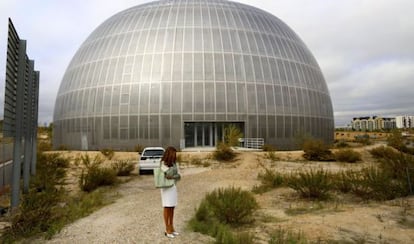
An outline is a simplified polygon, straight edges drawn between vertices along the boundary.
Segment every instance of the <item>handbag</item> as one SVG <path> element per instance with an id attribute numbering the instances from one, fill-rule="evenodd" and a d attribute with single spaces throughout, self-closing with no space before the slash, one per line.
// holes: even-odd
<path id="1" fill-rule="evenodd" d="M 174 185 L 175 181 L 174 179 L 167 179 L 164 172 L 161 168 L 161 164 L 160 162 L 160 167 L 154 168 L 153 171 L 154 175 L 154 179 L 155 187 L 158 188 L 166 188 L 170 187 Z"/>

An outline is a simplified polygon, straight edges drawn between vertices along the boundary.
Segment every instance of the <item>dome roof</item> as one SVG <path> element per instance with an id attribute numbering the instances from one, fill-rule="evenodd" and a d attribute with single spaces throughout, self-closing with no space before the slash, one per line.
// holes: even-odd
<path id="1" fill-rule="evenodd" d="M 54 121 L 58 131 L 72 131 L 72 137 L 65 138 L 61 132 L 56 134 L 55 143 L 80 147 L 82 130 L 89 144 L 98 147 L 128 145 L 137 139 L 145 143 L 177 144 L 177 140 L 186 139 L 184 122 L 241 122 L 246 136 L 266 138 L 267 142 L 286 148 L 292 147 L 295 133 L 307 133 L 328 141 L 332 139 L 333 115 L 329 93 L 321 71 L 314 57 L 299 37 L 283 22 L 275 16 L 254 7 L 234 2 L 215 0 L 189 0 L 175 1 L 168 0 L 152 2 L 133 7 L 112 16 L 95 29 L 81 46 L 70 63 L 63 78 L 57 97 L 54 115 Z"/>

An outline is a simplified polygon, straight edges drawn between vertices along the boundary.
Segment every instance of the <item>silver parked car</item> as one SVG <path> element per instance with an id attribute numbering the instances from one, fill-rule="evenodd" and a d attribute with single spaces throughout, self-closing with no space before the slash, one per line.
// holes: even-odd
<path id="1" fill-rule="evenodd" d="M 148 171 L 152 172 L 154 168 L 159 167 L 161 159 L 164 153 L 165 149 L 161 147 L 145 147 L 140 156 L 138 167 L 138 171 L 140 175 L 141 174 L 146 171 Z"/>

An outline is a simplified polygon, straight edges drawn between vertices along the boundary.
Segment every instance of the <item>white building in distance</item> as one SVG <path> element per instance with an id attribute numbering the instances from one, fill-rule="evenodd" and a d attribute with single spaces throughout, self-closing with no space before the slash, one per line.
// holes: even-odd
<path id="1" fill-rule="evenodd" d="M 395 117 L 396 127 L 399 128 L 414 128 L 414 116 L 410 116 L 407 115 L 403 116 L 397 116 Z"/>

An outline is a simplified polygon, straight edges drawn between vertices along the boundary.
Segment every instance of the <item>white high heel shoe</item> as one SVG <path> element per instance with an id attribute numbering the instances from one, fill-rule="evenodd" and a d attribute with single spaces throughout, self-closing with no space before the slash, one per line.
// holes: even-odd
<path id="1" fill-rule="evenodd" d="M 172 239 L 173 238 L 175 238 L 175 235 L 172 233 L 170 233 L 164 232 L 165 236 Z"/>

